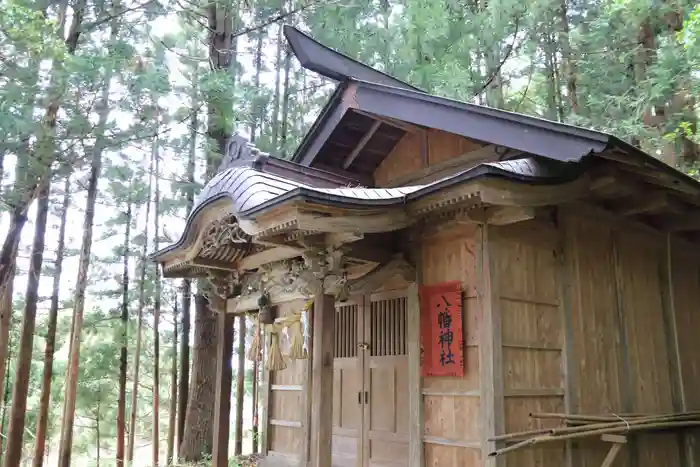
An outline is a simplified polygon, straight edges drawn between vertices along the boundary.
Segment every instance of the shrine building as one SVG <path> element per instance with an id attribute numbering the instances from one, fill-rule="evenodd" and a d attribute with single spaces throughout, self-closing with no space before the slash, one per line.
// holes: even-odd
<path id="1" fill-rule="evenodd" d="M 231 139 L 218 173 L 202 189 L 178 241 L 153 255 L 167 277 L 209 278 L 216 292 L 210 295 L 222 337 L 238 315 L 253 314 L 260 325 L 259 351 L 252 358 L 263 358 L 261 445 L 263 466 L 344 467 L 429 467 L 515 466 L 520 467 L 665 466 L 700 467 L 700 423 L 692 414 L 700 410 L 700 183 L 614 136 L 582 128 L 434 96 L 330 49 L 288 26 L 285 37 L 302 67 L 336 81 L 338 86 L 289 161 L 262 153 L 238 135 Z M 227 466 L 231 387 L 231 339 L 219 339 L 214 466 Z M 650 428 L 640 420 L 644 415 L 671 414 Z M 580 428 L 588 419 L 612 425 L 599 431 Z"/>

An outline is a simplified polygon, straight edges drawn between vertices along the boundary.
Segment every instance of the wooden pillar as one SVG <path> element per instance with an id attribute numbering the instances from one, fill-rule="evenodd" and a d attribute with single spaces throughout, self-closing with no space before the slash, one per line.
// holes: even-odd
<path id="1" fill-rule="evenodd" d="M 307 356 L 305 374 L 302 390 L 302 399 L 304 406 L 304 413 L 302 422 L 304 433 L 304 437 L 301 448 L 301 462 L 304 467 L 308 466 L 311 460 L 311 445 L 312 429 L 311 424 L 312 402 L 312 394 L 311 396 L 313 349 L 313 328 L 314 306 L 307 312 Z"/>
<path id="2" fill-rule="evenodd" d="M 574 247 L 571 220 L 571 214 L 560 207 L 557 210 L 557 222 L 559 234 L 559 240 L 557 252 L 557 260 L 559 291 L 560 300 L 559 307 L 564 329 L 564 344 L 562 356 L 564 360 L 563 372 L 564 380 L 564 405 L 566 413 L 579 413 L 579 405 L 576 390 L 577 385 L 576 366 L 573 336 L 574 336 L 572 311 L 573 261 Z M 580 456 L 576 455 L 579 446 L 572 440 L 566 440 L 565 467 L 579 467 L 581 463 Z"/>
<path id="3" fill-rule="evenodd" d="M 317 294 L 314 301 L 313 326 L 313 353 L 311 382 L 312 390 L 311 431 L 312 429 L 311 462 L 311 467 L 331 467 L 332 452 L 331 448 L 332 434 L 334 342 L 335 338 L 335 300 L 333 296 L 322 294 Z"/>
<path id="4" fill-rule="evenodd" d="M 231 361 L 233 349 L 234 331 L 234 314 L 220 311 L 217 317 L 217 369 L 215 387 L 215 402 L 212 467 L 228 467 L 228 451 L 231 401 L 232 371 Z"/>
<path id="5" fill-rule="evenodd" d="M 259 424 L 260 440 L 260 453 L 266 455 L 268 451 L 269 441 L 268 437 L 269 427 L 269 407 L 271 388 L 271 374 L 270 370 L 266 369 L 263 363 L 262 380 L 260 386 L 260 395 L 261 415 Z M 268 331 L 261 335 L 261 340 L 263 343 L 262 354 L 262 358 L 261 362 L 265 362 L 269 356 L 267 355 L 270 343 L 270 335 Z"/>
<path id="6" fill-rule="evenodd" d="M 673 405 L 675 412 L 684 412 L 689 410 L 683 388 L 683 379 L 678 341 L 674 289 L 673 281 L 674 275 L 673 248 L 673 242 L 670 234 L 666 234 L 664 238 L 664 246 L 659 274 L 662 296 L 665 336 L 667 353 L 669 362 L 668 367 L 671 384 L 671 393 Z M 683 429 L 677 435 L 679 446 L 679 458 L 681 467 L 695 467 L 695 460 L 689 434 Z"/>
<path id="7" fill-rule="evenodd" d="M 424 467 L 423 433 L 423 411 L 422 380 L 420 372 L 420 359 L 421 355 L 420 338 L 420 310 L 419 287 L 415 282 L 408 288 L 407 306 L 407 324 L 408 378 L 408 397 L 409 401 L 408 432 L 409 445 L 408 450 L 409 454 L 408 467 Z M 420 269 L 416 275 L 418 280 L 421 276 Z"/>
<path id="8" fill-rule="evenodd" d="M 238 456 L 242 454 L 243 424 L 244 381 L 245 377 L 245 352 L 246 330 L 246 316 L 241 314 L 238 318 L 238 343 L 236 393 L 235 420 L 235 432 L 234 455 Z"/>
<path id="9" fill-rule="evenodd" d="M 498 278 L 495 270 L 498 247 L 497 241 L 492 234 L 492 226 L 485 224 L 479 227 L 477 242 L 477 264 L 479 280 L 477 295 L 482 314 L 482 320 L 479 337 L 479 355 L 481 414 L 481 435 L 482 461 L 484 466 L 495 467 L 505 466 L 504 456 L 488 457 L 488 453 L 502 447 L 502 443 L 489 441 L 490 437 L 504 433 L 505 427 L 504 402 L 504 381 L 502 356 L 501 323 L 498 282 Z"/>

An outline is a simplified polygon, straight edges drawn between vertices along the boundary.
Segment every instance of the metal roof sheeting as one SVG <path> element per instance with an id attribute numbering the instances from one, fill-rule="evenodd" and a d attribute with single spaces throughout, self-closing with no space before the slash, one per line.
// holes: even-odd
<path id="1" fill-rule="evenodd" d="M 366 188 L 358 187 L 318 188 L 303 183 L 260 171 L 250 167 L 241 166 L 229 168 L 218 174 L 206 185 L 195 201 L 195 211 L 211 200 L 226 196 L 231 200 L 233 214 L 245 218 L 280 203 L 297 197 L 310 198 L 316 201 L 327 200 L 334 204 L 342 204 L 374 206 L 386 206 L 400 204 L 453 184 L 467 181 L 474 177 L 487 174 L 498 175 L 532 183 L 545 183 L 549 180 L 560 181 L 565 171 L 562 164 L 555 164 L 535 158 L 523 158 L 505 161 L 485 163 L 469 169 L 452 174 L 430 183 L 391 188 Z"/>

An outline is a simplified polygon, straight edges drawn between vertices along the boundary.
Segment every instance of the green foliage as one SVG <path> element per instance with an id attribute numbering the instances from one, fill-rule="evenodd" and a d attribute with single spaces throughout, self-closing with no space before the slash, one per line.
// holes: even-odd
<path id="1" fill-rule="evenodd" d="M 269 19 L 307 3 L 295 0 L 259 0 L 243 2 L 236 14 L 234 30 L 251 29 L 237 38 L 232 68 L 212 70 L 207 31 L 198 2 L 121 2 L 89 0 L 76 52 L 69 55 L 58 20 L 58 5 L 36 0 L 0 0 L 0 164 L 3 170 L 0 204 L 5 211 L 25 195 L 34 177 L 46 170 L 45 161 L 55 154 L 51 218 L 56 222 L 63 178 L 70 172 L 75 183 L 68 228 L 67 263 L 62 282 L 50 424 L 51 439 L 58 436 L 76 270 L 89 161 L 95 150 L 104 150 L 81 357 L 74 452 L 77 457 L 111 459 L 115 442 L 118 363 L 123 328 L 120 319 L 124 256 L 128 249 L 129 278 L 127 340 L 129 363 L 127 400 L 130 404 L 138 307 L 141 287 L 145 298 L 141 376 L 137 415 L 137 436 L 149 439 L 152 422 L 154 265 L 142 255 L 179 239 L 187 214 L 188 197 L 199 192 L 206 179 L 206 160 L 218 161 L 220 153 L 209 137 L 231 132 L 254 133 L 256 146 L 274 155 L 288 157 L 311 126 L 335 85 L 301 68 L 280 39 L 280 24 Z M 697 132 L 700 58 L 700 6 L 688 1 L 604 0 L 581 2 L 557 0 L 466 2 L 454 0 L 354 0 L 319 2 L 283 18 L 336 49 L 431 92 L 472 102 L 605 130 L 635 141 L 652 154 L 680 154 L 689 143 L 700 144 Z M 179 283 L 163 280 L 160 359 L 161 439 L 166 438 L 171 362 L 175 357 L 173 315 Z M 35 433 L 46 326 L 45 299 L 36 332 L 27 415 L 29 433 Z M 14 356 L 24 304 L 22 295 L 16 292 L 11 333 Z M 42 280 L 42 297 L 56 268 L 53 263 L 55 240 L 50 240 Z M 159 180 L 160 238 L 154 239 L 154 178 Z M 47 104 L 54 99 L 59 105 L 56 127 L 46 125 Z M 692 176 L 698 177 L 699 160 L 676 161 Z M 575 82 L 578 108 L 574 110 L 569 93 L 569 66 Z M 245 368 L 246 394 L 252 393 L 252 368 Z M 160 161 L 159 174 L 150 165 L 152 151 Z M 131 237 L 126 249 L 123 240 L 128 221 Z M 195 159 L 194 173 L 187 172 L 190 155 Z M 14 375 L 17 363 L 10 359 L 9 374 Z M 663 110 L 665 116 L 654 123 L 649 121 Z M 142 285 L 139 277 L 142 265 L 147 271 Z M 26 437 L 27 452 L 31 449 L 31 436 Z M 22 275 L 27 262 L 18 262 Z M 228 0 L 216 5 L 234 7 Z M 107 102 L 101 99 L 108 85 Z M 146 226 L 148 203 L 151 216 Z"/>

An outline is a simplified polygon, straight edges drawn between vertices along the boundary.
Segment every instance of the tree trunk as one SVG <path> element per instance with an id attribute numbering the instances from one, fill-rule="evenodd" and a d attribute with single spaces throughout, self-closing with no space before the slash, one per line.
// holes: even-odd
<path id="1" fill-rule="evenodd" d="M 153 406 L 152 437 L 153 449 L 152 453 L 153 457 L 152 461 L 153 467 L 158 467 L 159 461 L 159 444 L 160 438 L 159 423 L 160 407 L 159 409 L 160 356 L 159 323 L 160 319 L 161 297 L 161 287 L 160 268 L 156 266 L 155 271 L 155 291 L 153 315 L 153 363 L 154 367 L 153 380 Z M 158 140 L 157 137 L 154 143 L 155 147 L 153 154 L 155 161 L 155 172 L 154 176 L 155 184 L 154 215 L 154 247 L 157 252 L 159 245 L 159 199 L 160 195 L 159 186 L 159 163 Z"/>
<path id="2" fill-rule="evenodd" d="M 280 122 L 279 120 L 280 100 L 281 102 L 280 93 L 281 82 L 280 84 L 282 65 L 283 32 L 283 31 L 283 25 L 280 21 L 277 36 L 277 44 L 275 66 L 275 88 L 273 96 L 273 105 L 271 121 L 273 127 L 271 147 L 276 151 L 280 150 L 279 139 Z"/>
<path id="3" fill-rule="evenodd" d="M 33 463 L 33 467 L 42 467 L 46 453 L 49 411 L 51 396 L 51 390 L 58 314 L 60 286 L 65 248 L 65 239 L 67 215 L 70 203 L 70 175 L 67 174 L 64 187 L 63 205 L 59 230 L 58 244 L 54 266 L 55 269 L 49 315 L 48 327 L 45 348 L 39 412 L 37 423 L 36 442 Z"/>
<path id="4" fill-rule="evenodd" d="M 27 407 L 27 398 L 29 391 L 29 383 L 38 299 L 38 291 L 44 252 L 46 231 L 49 207 L 50 183 L 45 183 L 41 189 L 36 216 L 36 222 L 30 267 L 28 274 L 25 310 L 19 345 L 19 352 L 17 360 L 15 381 L 13 387 L 12 405 L 10 411 L 10 417 L 5 460 L 9 466 L 20 465 L 23 449 L 23 438 L 25 426 Z"/>
<path id="5" fill-rule="evenodd" d="M 568 18 L 568 9 L 567 0 L 560 0 L 560 7 L 558 11 L 559 15 L 559 21 L 560 29 L 559 40 L 562 56 L 562 63 L 564 70 L 569 108 L 570 112 L 576 114 L 579 112 L 577 89 L 576 64 L 573 56 L 569 34 L 570 30 Z"/>
<path id="6" fill-rule="evenodd" d="M 189 383 L 190 367 L 189 356 L 190 352 L 189 345 L 190 321 L 191 297 L 191 281 L 187 278 L 183 283 L 183 293 L 182 333 L 180 357 L 180 370 L 178 386 L 178 438 L 177 440 L 178 458 L 180 458 L 180 447 L 184 437 L 186 416 L 189 391 Z"/>
<path id="7" fill-rule="evenodd" d="M 178 457 L 184 434 L 189 390 L 190 366 L 190 335 L 192 283 L 190 279 L 185 279 L 183 283 L 183 292 L 182 334 L 180 358 L 180 369 L 178 395 Z M 187 175 L 188 187 L 186 197 L 188 215 L 192 210 L 194 205 L 195 189 L 195 168 L 197 141 L 199 122 L 199 112 L 195 110 L 192 115 L 191 120 L 189 156 L 187 167 Z M 197 108 L 198 100 L 196 84 L 197 74 L 195 74 L 193 91 L 191 97 L 191 104 L 193 108 Z"/>
<path id="8" fill-rule="evenodd" d="M 95 137 L 95 145 L 92 152 L 91 170 L 88 184 L 86 205 L 74 304 L 74 315 L 68 369 L 66 379 L 64 418 L 62 422 L 62 427 L 59 454 L 59 467 L 69 467 L 71 462 L 73 430 L 77 392 L 79 359 L 85 300 L 92 243 L 93 229 L 98 184 L 102 167 L 102 158 L 105 141 L 105 132 L 110 111 L 109 96 L 112 78 L 114 71 L 113 67 L 108 67 L 104 79 L 102 94 L 98 103 L 99 115 Z M 116 18 L 111 23 L 110 42 L 116 42 L 119 24 Z M 74 12 L 73 25 L 76 21 L 75 16 L 79 15 L 81 22 L 84 10 L 80 12 Z M 81 30 L 77 29 L 73 34 L 79 35 Z"/>
<path id="9" fill-rule="evenodd" d="M 151 158 L 151 164 L 149 168 L 148 198 L 146 202 L 146 217 L 144 235 L 145 239 L 141 254 L 140 263 L 139 294 L 138 303 L 136 341 L 134 353 L 134 360 L 133 381 L 129 422 L 129 429 L 127 451 L 127 464 L 132 465 L 134 453 L 139 381 L 140 363 L 142 340 L 143 314 L 145 303 L 145 287 L 147 267 L 149 263 L 148 254 L 148 238 L 150 215 L 152 178 L 153 166 L 153 158 Z"/>
<path id="10" fill-rule="evenodd" d="M 245 378 L 245 352 L 246 330 L 246 318 L 244 314 L 238 317 L 239 330 L 238 331 L 239 336 L 238 345 L 236 384 L 235 429 L 235 434 L 234 455 L 238 456 L 242 454 L 243 424 L 243 406 L 245 395 L 245 390 L 244 386 Z"/>
<path id="11" fill-rule="evenodd" d="M 4 387 L 5 389 L 2 395 L 2 415 L 0 415 L 0 433 L 5 433 L 5 428 L 7 425 L 7 407 L 10 403 L 10 373 L 9 371 L 5 373 Z M 10 360 L 12 357 L 12 352 L 8 350 L 5 362 L 5 368 L 10 368 Z M 0 435 L 0 454 L 3 454 L 3 441 L 6 439 Z M 10 335 L 8 339 L 8 349 L 12 349 L 12 336 Z M 0 457 L 0 466 L 2 466 L 4 458 Z"/>
<path id="12" fill-rule="evenodd" d="M 100 399 L 98 399 L 97 404 L 96 416 L 95 419 L 96 423 L 95 427 L 96 431 L 96 467 L 99 467 L 100 463 L 100 447 L 101 441 L 100 418 Z"/>
<path id="13" fill-rule="evenodd" d="M 5 433 L 7 409 L 10 401 L 10 391 L 9 370 L 5 375 L 4 384 L 4 388 L 2 409 L 2 413 L 0 417 L 0 433 Z M 8 351 L 5 362 L 6 368 L 9 368 L 12 356 L 12 352 Z M 11 336 L 9 336 L 8 343 L 8 348 L 11 349 L 12 347 L 12 341 Z M 2 452 L 2 441 L 4 441 L 4 437 L 0 436 L 0 455 Z M 0 465 L 2 465 L 1 461 Z"/>
<path id="14" fill-rule="evenodd" d="M 169 419 L 167 445 L 167 453 L 166 458 L 167 465 L 172 465 L 174 457 L 174 446 L 176 426 L 177 394 L 178 373 L 177 370 L 177 358 L 178 316 L 177 302 L 175 302 L 173 313 L 174 334 L 172 352 L 173 350 L 173 355 L 171 365 L 171 391 L 170 398 Z"/>
<path id="15" fill-rule="evenodd" d="M 284 70 L 283 100 L 282 105 L 282 116 L 280 136 L 280 149 L 282 158 L 286 158 L 287 154 L 287 140 L 288 128 L 289 106 L 290 96 L 291 92 L 290 87 L 291 59 L 291 49 L 287 46 L 285 51 Z"/>
<path id="16" fill-rule="evenodd" d="M 6 288 L 0 292 L 0 390 L 0 394 L 3 398 L 3 418 L 0 422 L 0 426 L 4 421 L 4 414 L 7 403 L 4 399 L 4 395 L 9 386 L 10 337 L 10 331 L 12 322 L 13 300 L 13 280 L 8 282 Z M 2 458 L 4 438 L 0 437 L 0 461 Z M 13 263 L 11 276 L 14 280 L 14 265 Z M 0 428 L 0 433 L 4 433 L 4 429 Z"/>
<path id="17" fill-rule="evenodd" d="M 120 356 L 117 419 L 117 434 L 116 463 L 117 467 L 124 467 L 125 445 L 126 407 L 127 359 L 128 339 L 129 311 L 129 261 L 131 234 L 132 210 L 132 205 L 131 196 L 129 196 L 126 212 L 126 223 L 124 239 L 123 265 L 122 284 L 121 325 L 121 341 Z"/>
<path id="18" fill-rule="evenodd" d="M 0 250 L 0 290 L 6 289 L 9 282 L 14 278 L 13 269 L 14 260 L 19 243 L 29 207 L 39 194 L 40 187 L 46 183 L 50 183 L 50 168 L 56 157 L 54 138 L 60 104 L 59 100 L 63 94 L 58 76 L 61 72 L 61 66 L 60 62 L 55 62 L 48 94 L 49 102 L 44 113 L 42 129 L 37 137 L 36 152 L 26 155 L 27 159 L 32 158 L 32 170 L 26 169 L 18 185 L 13 202 L 13 212 L 7 234 Z M 78 0 L 73 7 L 72 23 L 65 41 L 67 55 L 74 55 L 77 48 L 87 4 L 87 0 Z M 5 356 L 0 355 L 0 360 Z"/>
<path id="19" fill-rule="evenodd" d="M 74 312 L 75 316 L 73 332 L 73 342 L 69 359 L 69 365 L 66 380 L 65 405 L 65 418 L 62 423 L 62 431 L 59 456 L 59 467 L 70 467 L 71 461 L 73 426 L 74 422 L 78 379 L 78 371 L 84 308 L 92 243 L 93 228 L 97 193 L 97 187 L 102 165 L 102 148 L 96 148 L 94 152 L 87 192 L 87 199 L 77 280 L 74 305 Z"/>
<path id="20" fill-rule="evenodd" d="M 196 462 L 212 453 L 212 447 L 216 370 L 216 365 L 212 364 L 216 358 L 217 338 L 216 314 L 209 306 L 207 299 L 201 293 L 195 294 L 195 316 L 194 349 L 192 368 L 192 380 L 186 417 L 186 427 L 182 444 L 180 448 L 180 457 L 187 462 Z"/>
<path id="21" fill-rule="evenodd" d="M 214 414 L 214 392 L 216 373 L 216 365 L 210 364 L 216 360 L 217 337 L 216 326 L 216 317 L 203 295 L 205 283 L 201 280 L 195 300 L 195 340 L 192 370 L 192 379 L 186 416 L 186 429 L 181 445 L 180 456 L 184 461 L 195 462 L 212 453 L 213 418 Z M 215 74 L 227 73 L 231 78 L 231 84 L 235 83 L 235 75 L 232 75 L 236 46 L 233 31 L 237 16 L 237 10 L 229 3 L 212 3 L 207 6 L 209 33 L 208 41 L 210 66 Z M 207 135 L 214 146 L 207 155 L 206 166 L 206 174 L 208 179 L 214 175 L 218 160 L 225 152 L 232 129 L 226 117 L 231 110 L 232 102 L 222 102 L 220 94 L 206 96 L 208 110 Z"/>
<path id="22" fill-rule="evenodd" d="M 257 35 L 254 63 L 255 68 L 254 81 L 255 96 L 253 101 L 250 130 L 250 142 L 255 143 L 257 133 L 262 125 L 262 111 L 260 87 L 260 79 L 262 68 L 262 52 L 265 33 L 260 30 Z"/>
<path id="23" fill-rule="evenodd" d="M 546 100 L 547 104 L 546 106 L 545 115 L 549 120 L 556 121 L 558 117 L 557 100 L 556 71 L 555 57 L 556 53 L 555 45 L 548 30 L 543 33 L 543 39 L 542 44 L 545 62 L 545 70 L 547 78 L 546 88 L 547 90 Z"/>

